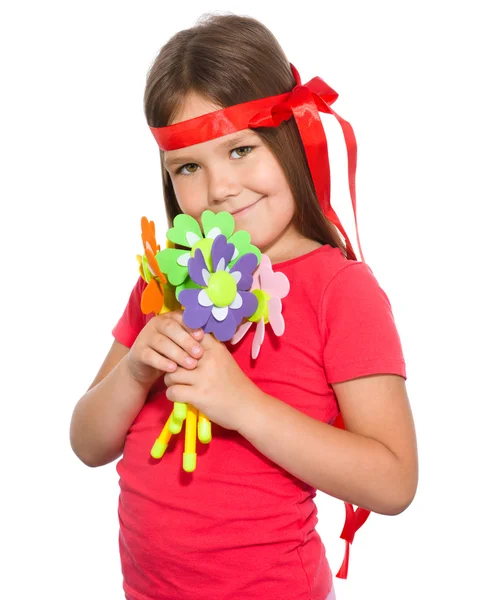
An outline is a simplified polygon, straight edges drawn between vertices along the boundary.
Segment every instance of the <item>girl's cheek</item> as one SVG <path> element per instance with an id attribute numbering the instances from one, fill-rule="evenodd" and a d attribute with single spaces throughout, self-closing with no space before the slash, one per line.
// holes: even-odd
<path id="1" fill-rule="evenodd" d="M 191 216 L 195 219 L 199 221 L 201 216 L 203 212 L 207 207 L 205 204 L 204 199 L 202 201 L 195 193 L 193 197 L 183 196 L 179 196 L 177 193 L 176 196 L 180 208 L 183 213 Z"/>

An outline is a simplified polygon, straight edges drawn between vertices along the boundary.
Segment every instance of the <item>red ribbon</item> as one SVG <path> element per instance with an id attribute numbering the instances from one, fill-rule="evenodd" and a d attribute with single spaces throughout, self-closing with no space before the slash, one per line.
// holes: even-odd
<path id="1" fill-rule="evenodd" d="M 354 215 L 358 244 L 362 261 L 365 263 L 359 237 L 356 210 L 355 178 L 357 159 L 357 146 L 355 136 L 351 125 L 334 112 L 330 105 L 338 99 L 338 94 L 319 77 L 315 77 L 302 86 L 298 70 L 291 63 L 291 68 L 297 85 L 288 93 L 264 98 L 232 106 L 168 126 L 150 129 L 160 148 L 164 150 L 172 150 L 200 143 L 242 130 L 263 127 L 276 127 L 293 115 L 299 130 L 319 203 L 326 218 L 335 225 L 344 236 L 348 257 L 356 261 L 356 256 L 349 239 L 338 217 L 330 203 L 330 169 L 326 136 L 320 117 L 320 112 L 334 114 L 341 126 L 347 148 L 349 187 Z"/>
<path id="2" fill-rule="evenodd" d="M 336 576 L 338 578 L 346 579 L 348 574 L 350 547 L 354 539 L 355 534 L 366 521 L 370 514 L 370 511 L 360 507 L 358 507 L 355 511 L 352 504 L 344 502 L 346 511 L 346 517 L 344 526 L 340 538 L 345 540 L 346 543 L 345 554 L 342 564 Z M 339 413 L 334 422 L 333 425 L 340 429 L 345 429 L 342 415 Z"/>

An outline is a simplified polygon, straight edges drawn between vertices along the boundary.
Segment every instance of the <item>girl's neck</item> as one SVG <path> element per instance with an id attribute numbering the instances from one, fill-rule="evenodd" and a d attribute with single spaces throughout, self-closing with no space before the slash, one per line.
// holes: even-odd
<path id="1" fill-rule="evenodd" d="M 272 264 L 281 263 L 299 257 L 312 251 L 322 246 L 318 241 L 307 238 L 303 236 L 294 229 L 290 229 L 281 237 L 268 246 L 262 249 L 262 252 L 270 258 Z"/>

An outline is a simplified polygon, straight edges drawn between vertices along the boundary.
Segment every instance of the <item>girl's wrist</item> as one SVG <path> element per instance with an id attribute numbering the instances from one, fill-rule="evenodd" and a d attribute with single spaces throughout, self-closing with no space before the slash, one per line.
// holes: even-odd
<path id="1" fill-rule="evenodd" d="M 121 376 L 129 390 L 131 394 L 135 396 L 140 396 L 144 395 L 145 399 L 155 381 L 147 382 L 143 382 L 137 379 L 132 375 L 130 370 L 128 366 L 128 355 L 125 355 L 118 365 L 118 368 L 121 374 Z M 165 372 L 160 372 L 158 378 L 163 376 Z"/>
<path id="2" fill-rule="evenodd" d="M 247 394 L 247 402 L 240 403 L 242 409 L 241 420 L 241 424 L 237 431 L 244 437 L 250 441 L 255 436 L 256 432 L 260 431 L 262 427 L 261 423 L 266 411 L 266 408 L 271 398 L 261 390 L 257 385 L 253 384 L 251 392 Z"/>

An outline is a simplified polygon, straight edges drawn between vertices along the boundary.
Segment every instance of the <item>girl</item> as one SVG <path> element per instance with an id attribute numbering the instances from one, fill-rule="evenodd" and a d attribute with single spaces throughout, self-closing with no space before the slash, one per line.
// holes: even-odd
<path id="1" fill-rule="evenodd" d="M 164 46 L 149 71 L 144 98 L 146 119 L 159 146 L 168 225 L 181 212 L 198 219 L 204 210 L 233 213 L 237 228 L 249 231 L 252 241 L 290 281 L 290 292 L 283 302 L 285 333 L 278 339 L 267 329 L 258 358 L 251 359 L 252 327 L 238 344 L 220 342 L 202 330 L 193 330 L 184 325 L 181 310 L 161 315 L 142 315 L 140 301 L 145 282 L 139 277 L 113 333 L 113 344 L 90 388 L 74 409 L 71 424 L 71 448 L 87 466 L 102 466 L 120 457 L 119 546 L 127 600 L 265 600 L 333 600 L 333 577 L 317 530 L 316 489 L 377 514 L 397 515 L 410 505 L 417 488 L 417 453 L 414 427 L 405 386 L 405 363 L 389 300 L 366 263 L 357 261 L 349 241 L 329 203 L 328 157 L 317 109 L 335 114 L 342 126 L 349 153 L 349 168 L 356 168 L 352 128 L 329 108 L 338 95 L 317 77 L 305 87 L 271 32 L 253 18 L 229 14 L 212 16 L 190 29 L 179 32 Z M 212 443 L 198 446 L 197 468 L 192 474 L 181 470 L 183 445 L 174 435 L 166 455 L 158 462 L 149 452 L 175 401 L 193 404 L 213 422 Z M 345 429 L 331 426 L 340 412 Z"/>

